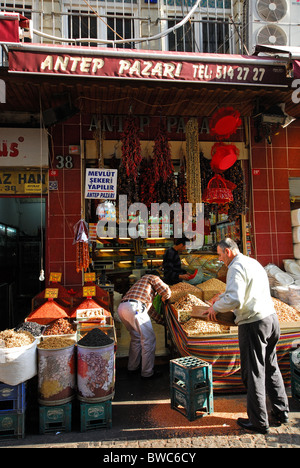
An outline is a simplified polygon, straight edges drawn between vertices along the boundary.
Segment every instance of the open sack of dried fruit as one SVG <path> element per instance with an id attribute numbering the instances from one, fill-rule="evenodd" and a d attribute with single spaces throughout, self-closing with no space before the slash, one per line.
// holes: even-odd
<path id="1" fill-rule="evenodd" d="M 0 382 L 13 386 L 18 385 L 34 377 L 37 373 L 37 361 L 36 354 L 37 340 L 31 333 L 24 331 L 5 330 L 0 333 Z"/>

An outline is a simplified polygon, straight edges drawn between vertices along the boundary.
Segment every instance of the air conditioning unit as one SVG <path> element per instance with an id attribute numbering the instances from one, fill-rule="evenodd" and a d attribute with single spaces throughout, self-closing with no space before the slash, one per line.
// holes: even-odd
<path id="1" fill-rule="evenodd" d="M 300 46 L 300 1 L 294 0 L 250 0 L 249 7 L 249 52 L 253 54 L 256 44 L 278 46 Z"/>

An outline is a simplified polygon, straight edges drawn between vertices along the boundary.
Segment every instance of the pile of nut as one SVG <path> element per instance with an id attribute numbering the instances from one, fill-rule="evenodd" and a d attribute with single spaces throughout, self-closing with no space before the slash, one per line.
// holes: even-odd
<path id="1" fill-rule="evenodd" d="M 43 335 L 47 336 L 52 335 L 61 335 L 74 334 L 76 331 L 75 327 L 70 323 L 68 319 L 61 318 L 56 320 L 51 324 L 50 324 L 44 332 Z"/>
<path id="2" fill-rule="evenodd" d="M 8 330 L 1 331 L 0 334 L 0 348 L 7 348 L 20 347 L 32 344 L 35 340 L 34 336 L 30 333 L 27 331 L 15 331 L 12 329 L 6 329 Z"/>
<path id="3" fill-rule="evenodd" d="M 276 312 L 278 316 L 278 319 L 280 323 L 286 323 L 291 322 L 300 321 L 300 314 L 296 309 L 282 301 L 278 299 L 272 297 L 272 298 Z"/>
<path id="4" fill-rule="evenodd" d="M 177 284 L 170 286 L 171 294 L 171 296 L 169 300 L 170 303 L 175 303 L 182 297 L 186 296 L 187 294 L 191 294 L 201 299 L 202 298 L 202 294 L 201 290 L 197 287 L 189 284 L 189 283 L 182 282 Z"/>
<path id="5" fill-rule="evenodd" d="M 205 321 L 198 319 L 191 318 L 188 322 L 182 325 L 182 327 L 188 336 L 195 336 L 205 334 L 219 334 L 228 333 L 230 329 L 230 326 L 221 325 L 217 323 Z"/>
<path id="6" fill-rule="evenodd" d="M 202 299 L 208 301 L 217 294 L 222 293 L 224 293 L 226 289 L 226 284 L 216 278 L 212 278 L 210 279 L 197 285 L 197 286 L 202 292 Z"/>
<path id="7" fill-rule="evenodd" d="M 191 294 L 187 294 L 179 299 L 174 305 L 174 307 L 176 310 L 178 315 L 178 319 L 180 322 L 184 322 L 188 321 L 191 317 L 191 315 L 192 309 L 194 305 L 199 306 L 207 305 L 202 300 L 195 296 Z"/>

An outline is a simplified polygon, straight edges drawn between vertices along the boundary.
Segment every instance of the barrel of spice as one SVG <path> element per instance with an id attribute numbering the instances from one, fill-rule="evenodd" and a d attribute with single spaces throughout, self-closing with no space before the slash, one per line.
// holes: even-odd
<path id="1" fill-rule="evenodd" d="M 98 328 L 94 328 L 78 341 L 77 346 L 77 396 L 80 401 L 94 403 L 112 399 L 114 395 L 115 383 L 115 361 L 114 340 L 107 336 L 103 331 Z"/>
<path id="2" fill-rule="evenodd" d="M 58 337 L 49 337 L 40 342 L 37 347 L 38 353 L 38 398 L 39 404 L 47 406 L 64 404 L 72 400 L 76 394 L 75 350 L 75 342 L 72 338 Z"/>

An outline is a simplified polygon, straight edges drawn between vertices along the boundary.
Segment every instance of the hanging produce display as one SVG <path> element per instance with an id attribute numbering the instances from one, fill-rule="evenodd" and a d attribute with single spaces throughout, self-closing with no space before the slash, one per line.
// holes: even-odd
<path id="1" fill-rule="evenodd" d="M 236 161 L 239 154 L 238 148 L 233 144 L 226 144 L 219 142 L 221 143 L 215 143 L 212 148 L 211 153 L 212 156 L 211 165 L 212 170 L 216 173 L 220 173 L 230 168 Z"/>
<path id="2" fill-rule="evenodd" d="M 128 207 L 133 203 L 139 201 L 139 186 L 138 182 L 139 172 L 139 167 L 142 160 L 141 151 L 141 146 L 139 136 L 139 131 L 136 123 L 136 119 L 130 114 L 126 119 L 124 125 L 124 131 L 121 138 L 122 144 L 121 150 L 122 152 L 121 162 L 118 171 L 118 195 L 127 195 L 127 203 Z"/>
<path id="3" fill-rule="evenodd" d="M 156 183 L 160 180 L 166 182 L 174 173 L 174 169 L 171 158 L 171 152 L 169 142 L 166 131 L 165 127 L 162 123 L 158 129 L 154 142 L 153 151 L 153 168 L 154 170 L 153 177 Z"/>
<path id="4" fill-rule="evenodd" d="M 240 113 L 232 107 L 222 107 L 215 112 L 212 116 L 209 125 L 210 130 L 210 134 L 218 139 L 227 139 L 234 133 L 235 133 L 242 122 L 240 117 Z"/>
<path id="5" fill-rule="evenodd" d="M 187 198 L 186 177 L 185 160 L 186 159 L 182 158 L 177 178 L 178 198 L 179 203 L 183 206 L 185 205 L 183 204 L 188 202 Z"/>
<path id="6" fill-rule="evenodd" d="M 139 136 L 139 130 L 134 116 L 130 114 L 125 120 L 124 125 L 124 130 L 121 141 L 122 141 L 122 156 L 121 165 L 125 167 L 127 177 L 131 177 L 136 182 L 138 175 L 139 167 L 142 159 L 141 152 L 141 148 Z"/>
<path id="7" fill-rule="evenodd" d="M 173 165 L 171 157 L 171 151 L 165 125 L 161 124 L 158 130 L 154 141 L 152 165 L 153 169 L 152 176 L 155 183 L 155 188 L 156 198 L 155 202 L 160 203 L 166 203 L 171 204 L 179 200 L 178 198 L 176 182 Z"/>
<path id="8" fill-rule="evenodd" d="M 74 237 L 73 244 L 76 244 L 76 271 L 79 272 L 83 270 L 85 271 L 88 269 L 90 261 L 89 257 L 88 234 L 88 224 L 82 219 L 76 223 L 73 229 L 74 231 Z"/>
<path id="9" fill-rule="evenodd" d="M 186 128 L 186 149 L 187 153 L 186 164 L 187 162 L 186 169 L 187 195 L 188 202 L 192 203 L 201 203 L 202 196 L 201 193 L 201 178 L 200 161 L 200 157 L 198 139 L 198 122 L 196 118 L 190 118 L 187 123 Z"/>
<path id="10" fill-rule="evenodd" d="M 155 203 L 157 198 L 156 191 L 156 184 L 153 177 L 153 160 L 149 157 L 147 157 L 142 160 L 140 167 L 139 185 L 140 191 L 140 202 L 146 205 L 149 210 L 151 206 L 151 203 Z"/>

